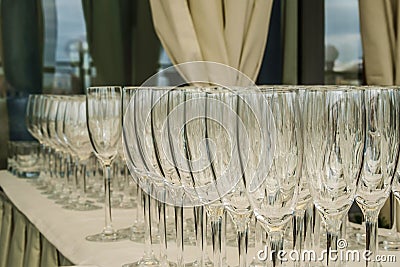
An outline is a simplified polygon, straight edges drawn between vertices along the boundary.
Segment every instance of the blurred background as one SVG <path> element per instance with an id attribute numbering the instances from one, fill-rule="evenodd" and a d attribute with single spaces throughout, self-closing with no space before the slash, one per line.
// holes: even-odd
<path id="1" fill-rule="evenodd" d="M 30 0 L 0 0 L 0 146 L 5 148 L 8 140 L 32 140 L 25 128 L 25 108 L 27 96 L 32 93 L 73 94 L 84 93 L 86 88 L 93 85 L 139 85 L 159 70 L 172 66 L 171 62 L 163 49 L 154 29 L 149 0 Z M 325 0 L 293 1 L 275 0 L 273 4 L 264 56 L 257 80 L 257 84 L 363 84 L 363 55 L 361 42 L 358 0 Z M 6 148 L 0 150 L 0 169 L 6 168 Z"/>

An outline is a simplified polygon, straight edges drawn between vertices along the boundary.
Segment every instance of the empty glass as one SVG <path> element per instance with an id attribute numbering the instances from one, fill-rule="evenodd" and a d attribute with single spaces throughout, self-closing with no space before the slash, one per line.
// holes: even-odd
<path id="1" fill-rule="evenodd" d="M 263 148 L 256 148 L 257 153 L 254 156 L 260 157 L 260 163 L 252 165 L 249 169 L 249 173 L 245 173 L 248 196 L 257 220 L 268 233 L 268 241 L 272 254 L 272 265 L 277 266 L 281 265 L 281 261 L 277 255 L 278 251 L 283 250 L 284 234 L 288 224 L 291 219 L 297 204 L 300 181 L 303 152 L 302 123 L 299 108 L 298 92 L 294 89 L 266 89 L 262 91 L 262 96 L 252 99 L 253 103 L 250 107 L 257 107 L 256 114 L 261 114 L 256 116 L 259 129 L 259 133 L 258 144 Z"/>
<path id="2" fill-rule="evenodd" d="M 306 92 L 304 106 L 304 133 L 305 157 L 311 195 L 315 206 L 321 214 L 327 230 L 327 242 L 328 256 L 330 249 L 336 249 L 337 242 L 340 232 L 341 222 L 353 203 L 356 191 L 357 182 L 362 165 L 365 131 L 363 91 L 351 87 L 325 88 L 312 87 Z M 327 264 L 331 266 L 341 264 L 327 257 Z"/>
<path id="3" fill-rule="evenodd" d="M 398 162 L 400 134 L 398 91 L 390 88 L 372 87 L 368 87 L 364 89 L 365 109 L 365 145 L 363 158 L 364 158 L 357 190 L 356 200 L 364 215 L 366 231 L 366 248 L 376 257 L 378 250 L 378 216 L 380 210 L 389 196 L 392 182 Z M 377 266 L 377 263 L 373 261 L 367 265 Z"/>
<path id="4" fill-rule="evenodd" d="M 105 227 L 101 233 L 85 237 L 89 241 L 97 241 L 104 242 L 117 241 L 128 238 L 128 236 L 117 232 L 112 225 L 111 202 L 110 195 L 111 173 L 111 166 L 112 162 L 118 153 L 118 146 L 121 141 L 122 127 L 122 91 L 121 87 L 91 87 L 87 89 L 87 96 L 86 100 L 87 108 L 87 125 L 92 146 L 97 158 L 101 161 L 103 168 L 103 173 L 105 188 Z"/>

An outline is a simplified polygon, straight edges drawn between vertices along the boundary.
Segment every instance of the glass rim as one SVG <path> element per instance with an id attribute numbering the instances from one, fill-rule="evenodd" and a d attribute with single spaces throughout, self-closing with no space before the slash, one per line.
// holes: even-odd
<path id="1" fill-rule="evenodd" d="M 115 85 L 112 85 L 108 86 L 91 86 L 86 88 L 88 92 L 90 90 L 106 89 L 118 89 L 122 90 L 122 86 L 118 85 L 117 87 L 117 85 L 113 86 Z"/>
<path id="2" fill-rule="evenodd" d="M 296 86 L 287 87 L 283 86 L 265 85 L 262 86 L 253 85 L 249 86 L 185 86 L 181 87 L 167 86 L 147 86 L 143 87 L 139 86 L 132 86 L 124 87 L 123 90 L 124 92 L 131 91 L 146 91 L 148 90 L 166 92 L 173 91 L 184 92 L 207 93 L 213 94 L 214 93 L 237 93 L 241 94 L 252 93 L 258 93 L 262 94 L 270 90 L 274 92 L 296 92 L 300 89 Z"/>

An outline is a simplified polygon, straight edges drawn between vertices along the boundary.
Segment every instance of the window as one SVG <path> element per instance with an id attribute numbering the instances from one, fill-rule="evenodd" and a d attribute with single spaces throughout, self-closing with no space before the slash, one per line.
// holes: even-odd
<path id="1" fill-rule="evenodd" d="M 353 84 L 357 85 L 362 83 L 362 50 L 360 30 L 359 17 L 358 0 L 326 0 L 325 3 L 325 84 Z"/>
<path id="2" fill-rule="evenodd" d="M 44 90 L 53 93 L 80 93 L 83 86 L 82 81 L 81 67 L 83 58 L 82 53 L 88 54 L 85 23 L 81 0 L 43 0 L 43 5 L 45 28 L 44 68 Z"/>

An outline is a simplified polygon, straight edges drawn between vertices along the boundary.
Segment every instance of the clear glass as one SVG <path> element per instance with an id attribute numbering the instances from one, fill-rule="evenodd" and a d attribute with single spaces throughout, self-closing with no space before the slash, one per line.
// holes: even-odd
<path id="1" fill-rule="evenodd" d="M 64 121 L 64 128 L 63 135 L 69 148 L 70 148 L 73 156 L 73 160 L 75 160 L 75 168 L 73 182 L 73 187 L 72 198 L 69 204 L 63 208 L 85 211 L 83 210 L 90 210 L 99 209 L 100 207 L 92 204 L 86 197 L 87 187 L 87 163 L 93 151 L 88 132 L 86 113 L 86 99 L 84 95 L 76 96 L 69 100 L 65 108 Z"/>
<path id="2" fill-rule="evenodd" d="M 167 264 L 167 260 L 166 251 L 167 247 L 165 213 L 165 203 L 160 203 L 160 205 L 164 205 L 159 209 L 159 218 L 161 231 L 161 263 L 157 258 L 153 250 L 151 216 L 152 199 L 149 194 L 151 191 L 150 176 L 148 176 L 148 172 L 136 172 L 136 165 L 140 164 L 146 169 L 146 158 L 141 158 L 144 156 L 142 149 L 130 152 L 130 147 L 136 144 L 139 138 L 143 138 L 143 136 L 139 135 L 139 128 L 135 125 L 140 122 L 136 118 L 140 111 L 139 106 L 146 104 L 151 106 L 151 101 L 147 103 L 143 103 L 134 97 L 136 97 L 137 88 L 131 87 L 123 88 L 123 107 L 124 113 L 123 118 L 124 128 L 123 143 L 124 157 L 129 168 L 132 178 L 140 189 L 139 195 L 140 195 L 138 203 L 143 203 L 143 205 L 138 205 L 138 209 L 137 218 L 144 218 L 143 225 L 134 226 L 134 231 L 139 232 L 143 226 L 144 238 L 144 255 L 136 262 L 124 264 L 124 267 L 139 266 L 158 266 Z M 163 194 L 161 191 L 159 198 L 163 198 Z M 133 162 L 132 157 L 136 157 Z M 138 212 L 143 211 L 143 215 Z M 143 210 L 139 210 L 141 206 Z"/>
<path id="3" fill-rule="evenodd" d="M 366 231 L 366 248 L 376 257 L 378 250 L 378 216 L 380 211 L 390 194 L 392 181 L 395 174 L 399 154 L 400 130 L 398 96 L 398 89 L 375 87 L 369 87 L 364 90 L 365 106 L 365 134 L 364 163 L 362 167 L 360 178 L 357 189 L 356 200 L 364 215 Z M 372 262 L 370 266 L 378 266 L 377 262 Z"/>
<path id="4" fill-rule="evenodd" d="M 51 105 L 53 96 L 51 95 L 43 95 L 41 99 L 40 120 L 39 119 L 40 128 L 42 139 L 44 146 L 44 165 L 45 171 L 47 178 L 46 185 L 42 188 L 45 190 L 42 194 L 47 194 L 49 195 L 53 193 L 55 186 L 55 176 L 54 172 L 55 168 L 55 161 L 53 145 L 49 133 L 49 119 L 51 115 L 50 110 Z"/>
<path id="5" fill-rule="evenodd" d="M 393 224 L 392 231 L 394 234 L 394 238 L 391 240 L 389 236 L 389 242 L 384 242 L 384 248 L 388 250 L 400 250 L 400 235 L 397 231 L 397 209 L 398 205 L 395 205 L 394 201 L 395 202 L 399 203 L 400 199 L 400 169 L 398 165 L 396 171 L 393 181 L 392 188 L 393 196 L 392 200 L 393 218 Z"/>
<path id="6" fill-rule="evenodd" d="M 39 123 L 40 107 L 41 102 L 40 101 L 40 95 L 29 95 L 26 111 L 26 123 L 27 129 L 32 136 L 41 144 L 41 147 L 39 155 L 39 160 L 37 163 L 37 167 L 40 173 L 42 171 L 42 175 L 39 174 L 39 178 L 35 180 L 34 179 L 35 183 L 39 185 L 43 183 L 44 179 L 43 180 L 44 175 L 43 166 L 43 146 L 41 138 L 41 132 L 39 126 L 38 128 Z"/>
<path id="7" fill-rule="evenodd" d="M 310 87 L 305 95 L 304 110 L 304 138 L 306 167 L 309 179 L 310 191 L 314 204 L 321 215 L 326 227 L 327 235 L 327 251 L 335 250 L 340 233 L 341 223 L 351 206 L 354 200 L 358 178 L 362 164 L 365 132 L 363 91 L 348 87 L 328 88 Z M 328 256 L 326 260 L 328 266 L 339 266 L 340 262 L 331 260 Z"/>
<path id="8" fill-rule="evenodd" d="M 303 143 L 298 91 L 293 89 L 279 89 L 263 88 L 260 96 L 253 96 L 247 99 L 247 103 L 251 103 L 253 118 L 250 117 L 251 121 L 259 123 L 248 123 L 259 128 L 249 132 L 253 135 L 252 139 L 259 140 L 257 147 L 257 142 L 251 146 L 264 163 L 260 164 L 255 160 L 250 175 L 245 175 L 248 195 L 257 220 L 268 233 L 268 243 L 271 250 L 275 250 L 270 259 L 272 266 L 279 266 L 283 263 L 277 258 L 277 252 L 283 249 L 284 233 L 297 205 L 299 190 L 303 151 Z"/>
<path id="9" fill-rule="evenodd" d="M 91 87 L 87 89 L 86 106 L 87 124 L 91 145 L 97 157 L 101 162 L 103 167 L 103 173 L 105 192 L 105 226 L 102 232 L 98 234 L 87 236 L 86 240 L 90 241 L 107 242 L 117 241 L 129 238 L 129 236 L 116 232 L 112 225 L 112 218 L 110 188 L 112 176 L 111 165 L 118 152 L 118 145 L 121 141 L 122 127 L 122 91 L 121 87 Z"/>

